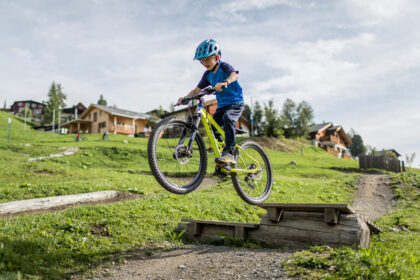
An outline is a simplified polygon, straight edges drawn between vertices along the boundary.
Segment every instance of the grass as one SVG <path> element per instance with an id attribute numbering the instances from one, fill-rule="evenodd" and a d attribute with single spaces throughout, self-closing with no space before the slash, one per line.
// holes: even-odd
<path id="1" fill-rule="evenodd" d="M 150 173 L 146 154 L 147 138 L 130 138 L 119 135 L 110 135 L 110 141 L 102 141 L 100 134 L 89 134 L 86 141 L 74 142 L 75 135 L 58 135 L 23 129 L 23 124 L 19 118 L 13 116 L 11 142 L 7 141 L 8 126 L 6 113 L 0 112 L 0 202 L 34 198 L 108 190 L 141 193 L 142 198 L 103 205 L 80 206 L 57 212 L 40 214 L 28 214 L 0 220 L 0 274 L 18 276 L 27 279 L 65 279 L 76 273 L 89 274 L 96 266 L 103 266 L 112 261 L 118 262 L 132 251 L 151 252 L 156 249 L 178 246 L 181 241 L 175 230 L 182 218 L 202 219 L 256 223 L 266 211 L 244 203 L 235 192 L 229 181 L 182 196 L 170 194 L 161 187 Z M 272 163 L 274 174 L 274 187 L 268 202 L 297 203 L 311 202 L 316 203 L 350 203 L 360 175 L 356 161 L 336 158 L 319 149 L 305 145 L 303 156 L 300 143 L 295 153 L 267 150 Z M 47 159 L 37 162 L 28 162 L 29 158 L 63 151 L 67 147 L 79 147 L 79 152 L 72 156 Z M 209 154 L 208 175 L 214 171 L 214 154 Z M 294 160 L 298 166 L 289 165 Z M 353 172 L 343 172 L 339 170 L 350 170 Z"/>

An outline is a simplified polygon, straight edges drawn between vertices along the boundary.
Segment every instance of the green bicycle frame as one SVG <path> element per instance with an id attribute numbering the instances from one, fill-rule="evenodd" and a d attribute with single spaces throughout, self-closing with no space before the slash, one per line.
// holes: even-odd
<path id="1" fill-rule="evenodd" d="M 211 145 L 216 155 L 216 157 L 220 157 L 221 153 L 220 148 L 217 144 L 217 142 L 210 125 L 213 125 L 218 132 L 220 133 L 223 138 L 225 138 L 225 134 L 223 130 L 216 122 L 208 112 L 203 108 L 197 109 L 201 116 L 201 122 L 202 122 L 209 139 Z M 252 169 L 241 169 L 233 168 L 229 171 L 239 174 L 253 173 L 257 172 L 260 168 L 260 163 L 243 150 L 237 143 L 234 147 L 242 151 L 237 160 L 242 162 L 246 166 L 244 159 L 241 155 L 245 155 L 249 159 L 256 164 L 256 168 Z"/>

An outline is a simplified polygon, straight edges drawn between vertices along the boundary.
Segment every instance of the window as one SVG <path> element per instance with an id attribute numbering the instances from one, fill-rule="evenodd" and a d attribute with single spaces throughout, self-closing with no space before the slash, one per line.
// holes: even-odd
<path id="1" fill-rule="evenodd" d="M 91 118 L 91 114 L 89 114 L 89 121 Z"/>
<path id="2" fill-rule="evenodd" d="M 102 111 L 100 111 L 100 116 L 102 116 Z"/>
<path id="3" fill-rule="evenodd" d="M 103 122 L 99 123 L 99 129 L 105 128 L 106 126 L 106 122 Z"/>
<path id="4" fill-rule="evenodd" d="M 93 118 L 93 122 L 96 122 L 97 120 L 97 116 L 98 116 L 97 112 L 94 112 Z"/>

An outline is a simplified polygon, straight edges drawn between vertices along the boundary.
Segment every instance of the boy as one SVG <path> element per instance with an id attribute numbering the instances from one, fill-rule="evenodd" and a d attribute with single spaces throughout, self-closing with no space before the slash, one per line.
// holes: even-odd
<path id="1" fill-rule="evenodd" d="M 194 60 L 200 60 L 201 64 L 207 69 L 203 75 L 201 80 L 195 89 L 191 90 L 186 97 L 180 97 L 177 104 L 181 104 L 182 100 L 193 96 L 200 92 L 204 88 L 211 85 L 216 89 L 217 109 L 213 117 L 216 122 L 224 129 L 225 135 L 225 147 L 220 157 L 216 158 L 216 163 L 221 164 L 235 164 L 233 153 L 236 143 L 235 124 L 241 115 L 244 109 L 244 102 L 242 93 L 242 89 L 237 80 L 239 72 L 235 70 L 232 66 L 227 63 L 220 60 L 221 56 L 221 51 L 216 41 L 212 39 L 201 42 L 196 50 Z M 217 138 L 220 139 L 219 133 L 213 129 Z"/>

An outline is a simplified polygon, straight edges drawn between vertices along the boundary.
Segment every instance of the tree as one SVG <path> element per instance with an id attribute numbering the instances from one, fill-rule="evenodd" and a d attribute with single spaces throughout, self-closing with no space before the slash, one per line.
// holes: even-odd
<path id="1" fill-rule="evenodd" d="M 55 109 L 55 123 L 58 123 L 58 112 L 59 108 L 63 109 L 65 105 L 64 100 L 66 99 L 66 95 L 62 92 L 62 89 L 60 84 L 56 84 L 53 82 L 51 86 L 48 94 L 49 100 L 48 100 L 46 105 L 42 122 L 42 124 L 47 124 L 52 123 L 53 119 L 53 112 Z"/>
<path id="2" fill-rule="evenodd" d="M 260 136 L 264 135 L 264 132 L 262 120 L 263 118 L 264 112 L 261 106 L 257 100 L 253 109 L 253 127 L 254 135 L 256 136 Z"/>
<path id="3" fill-rule="evenodd" d="M 300 102 L 297 106 L 293 100 L 287 98 L 283 105 L 281 117 L 281 121 L 284 131 L 286 138 L 293 138 L 302 137 L 306 135 L 309 131 L 313 118 L 313 110 L 309 103 L 305 101 Z"/>
<path id="4" fill-rule="evenodd" d="M 358 157 L 357 156 L 366 154 L 366 148 L 363 143 L 362 137 L 360 135 L 356 134 L 355 133 L 351 139 L 352 144 L 350 148 L 351 155 L 354 157 Z"/>
<path id="5" fill-rule="evenodd" d="M 264 104 L 264 121 L 263 123 L 264 135 L 268 137 L 278 137 L 282 136 L 282 128 L 279 114 L 275 108 L 274 110 L 274 105 L 273 100 L 269 100 L 268 104 Z"/>
<path id="6" fill-rule="evenodd" d="M 6 100 L 5 98 L 4 103 L 3 111 L 6 111 Z"/>
<path id="7" fill-rule="evenodd" d="M 99 105 L 106 106 L 107 106 L 107 101 L 104 99 L 102 94 L 101 94 L 97 104 Z"/>
<path id="8" fill-rule="evenodd" d="M 247 104 L 245 104 L 245 108 L 243 114 L 242 114 L 244 118 L 250 122 L 251 122 L 251 107 Z"/>
<path id="9" fill-rule="evenodd" d="M 295 124 L 295 136 L 298 137 L 303 137 L 307 135 L 309 133 L 313 118 L 313 110 L 311 106 L 305 101 L 301 101 L 303 102 L 300 102 L 297 108 L 297 118 Z"/>
<path id="10" fill-rule="evenodd" d="M 175 104 L 172 102 L 169 107 L 170 112 L 174 112 L 175 110 Z"/>
<path id="11" fill-rule="evenodd" d="M 283 105 L 281 117 L 281 120 L 284 128 L 288 131 L 286 137 L 291 138 L 289 137 L 293 137 L 291 130 L 295 127 L 295 121 L 297 118 L 296 105 L 291 99 L 287 98 Z"/>
<path id="12" fill-rule="evenodd" d="M 30 119 L 31 117 L 32 119 L 32 110 L 27 106 L 25 106 L 18 115 L 21 117 L 25 117 L 25 113 L 26 114 L 26 118 Z"/>
<path id="13" fill-rule="evenodd" d="M 409 165 L 411 167 L 414 161 L 416 154 L 414 153 L 412 153 L 411 156 L 407 155 L 405 155 L 405 158 L 408 166 Z"/>
<path id="14" fill-rule="evenodd" d="M 368 155 L 377 156 L 379 153 L 375 147 L 368 145 L 366 146 L 367 154 Z"/>

